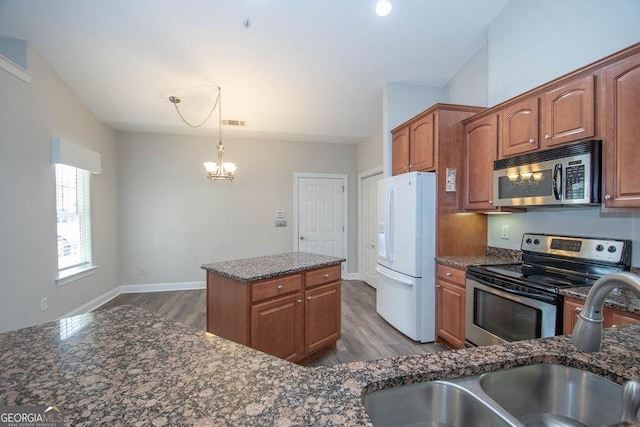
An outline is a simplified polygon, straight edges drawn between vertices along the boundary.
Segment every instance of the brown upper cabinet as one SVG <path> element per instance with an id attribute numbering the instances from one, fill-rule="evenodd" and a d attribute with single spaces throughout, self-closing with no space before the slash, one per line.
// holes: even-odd
<path id="1" fill-rule="evenodd" d="M 434 123 L 434 113 L 423 116 L 409 127 L 409 171 L 434 171 L 435 169 Z"/>
<path id="2" fill-rule="evenodd" d="M 392 131 L 392 142 L 393 146 L 392 161 L 392 174 L 395 175 L 413 171 L 435 171 L 434 121 L 435 119 L 433 113 L 419 115 L 409 124 L 397 128 Z"/>
<path id="3" fill-rule="evenodd" d="M 637 210 L 640 206 L 640 52 L 639 48 L 634 54 L 606 67 L 603 72 L 605 105 L 604 112 L 604 140 L 603 149 L 604 185 L 604 209 L 617 208 Z"/>
<path id="4" fill-rule="evenodd" d="M 499 159 L 514 155 L 546 148 L 595 136 L 595 78 L 592 74 L 577 78 L 559 86 L 506 107 L 500 111 L 500 124 L 501 128 L 499 148 Z"/>
<path id="5" fill-rule="evenodd" d="M 590 138 L 595 135 L 595 75 L 587 75 L 587 76 L 576 79 L 544 93 L 541 98 L 541 116 L 540 139 L 543 149 L 565 143 Z"/>
<path id="6" fill-rule="evenodd" d="M 409 172 L 409 128 L 400 128 L 392 133 L 392 174 L 396 175 Z"/>
<path id="7" fill-rule="evenodd" d="M 465 210 L 493 210 L 490 177 L 492 169 L 487 165 L 492 153 L 491 142 L 495 139 L 496 158 L 500 159 L 515 155 L 589 139 L 602 140 L 602 210 L 640 212 L 640 151 L 637 140 L 640 132 L 640 42 L 630 47 L 513 98 L 464 120 L 466 143 L 466 182 L 464 205 Z"/>
<path id="8" fill-rule="evenodd" d="M 539 112 L 538 97 L 533 97 L 522 101 L 506 108 L 500 112 L 500 121 L 502 129 L 500 134 L 499 153 L 500 158 L 535 150 L 539 148 L 538 133 L 538 120 Z"/>
<path id="9" fill-rule="evenodd" d="M 473 210 L 488 211 L 495 210 L 492 199 L 492 181 L 493 163 L 496 159 L 498 139 L 498 117 L 496 114 L 473 120 L 465 124 L 465 145 L 466 161 L 465 165 L 464 210 Z"/>

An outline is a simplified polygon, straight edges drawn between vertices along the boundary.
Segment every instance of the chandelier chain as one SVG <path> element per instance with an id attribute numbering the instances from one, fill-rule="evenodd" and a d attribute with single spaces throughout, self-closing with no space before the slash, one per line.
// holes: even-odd
<path id="1" fill-rule="evenodd" d="M 192 128 L 198 128 L 203 126 L 211 117 L 216 108 L 216 107 L 220 105 L 221 95 L 221 88 L 218 88 L 218 93 L 214 104 L 212 108 L 204 120 L 200 123 L 195 125 L 186 120 L 179 109 L 177 102 L 173 102 L 174 107 L 177 113 L 183 122 L 187 125 Z M 220 110 L 219 123 L 221 125 L 221 112 Z"/>

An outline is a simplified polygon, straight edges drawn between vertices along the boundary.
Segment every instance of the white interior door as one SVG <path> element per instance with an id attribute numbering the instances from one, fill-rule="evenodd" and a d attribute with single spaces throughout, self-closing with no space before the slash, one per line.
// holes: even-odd
<path id="1" fill-rule="evenodd" d="M 376 271 L 377 259 L 377 182 L 384 176 L 380 173 L 375 175 L 362 179 L 362 211 L 361 215 L 362 225 L 362 239 L 361 243 L 362 259 L 362 279 L 376 289 L 378 279 Z"/>
<path id="2" fill-rule="evenodd" d="M 298 237 L 298 247 L 299 251 L 338 257 L 344 257 L 345 252 L 344 243 L 344 179 L 338 178 L 298 177 L 298 208 Z"/>

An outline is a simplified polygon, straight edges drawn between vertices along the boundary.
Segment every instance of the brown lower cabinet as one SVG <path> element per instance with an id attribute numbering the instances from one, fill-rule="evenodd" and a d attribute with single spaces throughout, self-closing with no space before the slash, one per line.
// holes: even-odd
<path id="1" fill-rule="evenodd" d="M 249 283 L 240 282 L 209 271 L 207 275 L 207 331 L 289 361 L 303 364 L 315 359 L 334 347 L 340 337 L 341 325 L 341 296 L 340 265 L 336 265 Z"/>
<path id="2" fill-rule="evenodd" d="M 640 323 L 640 315 L 625 311 L 605 306 L 603 315 L 605 328 L 617 326 L 631 325 L 632 324 Z M 578 311 L 584 306 L 584 301 L 575 298 L 565 297 L 564 305 L 563 326 L 563 334 L 570 334 L 573 330 L 577 321 Z"/>
<path id="3" fill-rule="evenodd" d="M 465 270 L 437 263 L 436 272 L 436 342 L 446 345 L 453 348 L 464 348 L 465 344 L 464 325 L 465 327 L 465 298 L 466 294 L 465 283 Z"/>

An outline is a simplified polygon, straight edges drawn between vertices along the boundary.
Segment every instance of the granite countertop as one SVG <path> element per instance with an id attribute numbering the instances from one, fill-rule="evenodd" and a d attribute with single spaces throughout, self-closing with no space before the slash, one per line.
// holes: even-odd
<path id="1" fill-rule="evenodd" d="M 335 257 L 302 252 L 295 252 L 293 253 L 288 253 L 222 262 L 203 264 L 201 268 L 241 282 L 251 282 L 272 277 L 299 272 L 312 269 L 336 265 L 347 260 L 344 258 Z"/>
<path id="2" fill-rule="evenodd" d="M 316 426 L 320 425 L 371 426 L 361 401 L 363 393 L 394 385 L 471 375 L 533 363 L 558 363 L 589 370 L 619 383 L 629 379 L 640 380 L 640 324 L 605 330 L 602 352 L 586 353 L 576 350 L 565 336 L 491 346 L 338 365 L 331 367 L 301 367 L 235 343 L 163 318 L 133 306 L 122 306 L 7 333 L 0 334 L 0 399 L 7 405 L 58 405 L 63 411 L 67 425 L 89 426 L 102 425 L 194 425 L 211 426 L 230 425 Z"/>
<path id="3" fill-rule="evenodd" d="M 464 269 L 469 266 L 474 265 L 506 264 L 513 263 L 520 263 L 522 260 L 522 252 L 520 251 L 491 247 L 487 247 L 484 255 L 466 256 L 444 256 L 436 257 L 436 262 L 447 265 Z"/>
<path id="4" fill-rule="evenodd" d="M 622 288 L 616 288 L 608 294 L 605 300 L 605 305 L 616 309 L 633 313 L 640 315 L 640 298 L 630 290 Z M 580 300 L 585 300 L 591 287 L 578 287 L 561 290 L 562 295 Z"/>

